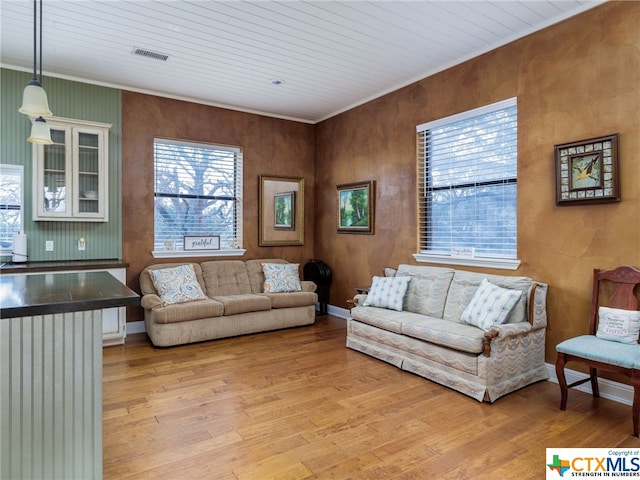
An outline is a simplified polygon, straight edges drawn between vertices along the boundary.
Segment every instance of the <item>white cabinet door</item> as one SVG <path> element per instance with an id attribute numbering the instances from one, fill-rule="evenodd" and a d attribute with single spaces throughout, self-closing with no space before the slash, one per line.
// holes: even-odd
<path id="1" fill-rule="evenodd" d="M 50 145 L 34 144 L 33 149 L 34 176 L 33 181 L 33 220 L 38 221 L 80 221 L 103 222 L 108 220 L 108 136 L 111 125 L 94 122 L 87 122 L 51 117 L 47 122 L 51 131 L 51 136 L 54 143 Z"/>

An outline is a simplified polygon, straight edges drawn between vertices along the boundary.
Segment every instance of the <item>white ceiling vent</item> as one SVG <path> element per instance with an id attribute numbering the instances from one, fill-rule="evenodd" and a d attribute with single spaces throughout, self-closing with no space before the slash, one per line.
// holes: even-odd
<path id="1" fill-rule="evenodd" d="M 131 54 L 162 61 L 167 61 L 169 55 L 161 53 L 155 52 L 145 49 L 134 47 Z"/>

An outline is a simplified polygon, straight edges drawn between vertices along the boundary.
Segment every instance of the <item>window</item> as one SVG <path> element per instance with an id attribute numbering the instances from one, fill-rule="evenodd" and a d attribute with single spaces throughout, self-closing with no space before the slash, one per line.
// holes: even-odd
<path id="1" fill-rule="evenodd" d="M 179 252 L 184 250 L 183 236 L 187 235 L 200 236 L 219 236 L 221 250 L 238 249 L 242 246 L 242 156 L 241 149 L 221 146 L 159 139 L 155 139 L 154 146 L 155 195 L 154 244 L 154 254 L 161 256 L 180 256 Z"/>
<path id="2" fill-rule="evenodd" d="M 23 227 L 23 167 L 20 165 L 12 165 L 4 164 L 0 166 L 0 254 L 11 254 L 13 247 L 13 238 L 15 233 L 20 233 Z"/>
<path id="3" fill-rule="evenodd" d="M 414 256 L 420 261 L 486 266 L 516 269 L 519 264 L 517 257 L 517 104 L 515 98 L 418 126 L 418 193 L 419 253 Z"/>

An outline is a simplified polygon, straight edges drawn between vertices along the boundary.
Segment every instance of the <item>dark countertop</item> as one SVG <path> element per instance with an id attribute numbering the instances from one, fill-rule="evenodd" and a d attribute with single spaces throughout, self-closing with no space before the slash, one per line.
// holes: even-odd
<path id="1" fill-rule="evenodd" d="M 117 259 L 102 259 L 98 260 L 84 260 L 62 261 L 46 261 L 17 263 L 11 262 L 0 263 L 0 275 L 4 274 L 27 273 L 81 270 L 109 269 L 118 268 L 126 268 L 130 265 Z"/>
<path id="2" fill-rule="evenodd" d="M 0 320 L 7 318 L 100 309 L 114 307 L 139 305 L 140 296 L 107 272 L 79 272 L 77 273 L 34 273 L 0 276 Z"/>

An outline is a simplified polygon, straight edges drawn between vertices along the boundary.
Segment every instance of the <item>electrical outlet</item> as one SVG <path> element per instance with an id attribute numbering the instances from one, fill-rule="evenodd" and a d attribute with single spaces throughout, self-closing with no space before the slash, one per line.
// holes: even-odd
<path id="1" fill-rule="evenodd" d="M 83 237 L 78 240 L 78 250 L 81 251 L 85 251 L 86 249 L 86 241 L 84 237 Z"/>
<path id="2" fill-rule="evenodd" d="M 45 251 L 54 251 L 54 242 L 50 240 L 47 240 L 45 243 Z"/>

